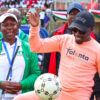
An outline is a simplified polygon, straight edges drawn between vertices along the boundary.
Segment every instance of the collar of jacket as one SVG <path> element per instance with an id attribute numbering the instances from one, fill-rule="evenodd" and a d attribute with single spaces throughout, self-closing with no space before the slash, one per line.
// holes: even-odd
<path id="1" fill-rule="evenodd" d="M 68 27 L 68 23 L 65 24 L 57 30 L 57 33 L 56 31 L 54 35 L 62 35 L 67 27 Z"/>

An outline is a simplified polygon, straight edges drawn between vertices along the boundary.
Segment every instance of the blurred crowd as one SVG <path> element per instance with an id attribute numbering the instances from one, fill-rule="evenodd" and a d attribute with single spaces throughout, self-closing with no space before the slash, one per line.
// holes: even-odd
<path id="1" fill-rule="evenodd" d="M 33 7 L 42 8 L 46 6 L 44 5 L 48 5 L 52 3 L 53 3 L 54 0 L 0 0 L 0 8 L 6 8 L 4 7 L 9 8 L 28 8 Z"/>
<path id="2" fill-rule="evenodd" d="M 47 27 L 48 25 L 49 19 L 50 21 L 51 9 L 51 5 L 53 4 L 54 0 L 0 0 L 0 9 L 1 7 L 0 15 L 2 15 L 2 13 L 6 12 L 7 8 L 9 9 L 12 8 L 18 8 L 21 12 L 22 13 L 21 16 L 22 21 L 21 19 L 21 24 L 28 24 L 26 14 L 29 9 L 34 7 L 38 9 L 39 15 L 40 17 L 41 27 Z"/>

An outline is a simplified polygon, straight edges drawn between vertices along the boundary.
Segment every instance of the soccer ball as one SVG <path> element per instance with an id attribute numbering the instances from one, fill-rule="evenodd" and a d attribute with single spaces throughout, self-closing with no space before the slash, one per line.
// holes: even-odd
<path id="1" fill-rule="evenodd" d="M 56 75 L 48 73 L 47 73 L 40 75 L 35 82 L 34 86 L 35 92 L 38 97 L 43 100 L 53 100 L 58 97 L 61 91 L 62 86 L 59 79 Z"/>

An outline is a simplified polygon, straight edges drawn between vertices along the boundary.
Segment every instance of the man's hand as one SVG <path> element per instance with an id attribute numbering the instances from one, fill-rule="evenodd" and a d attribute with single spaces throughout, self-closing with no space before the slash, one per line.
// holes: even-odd
<path id="1" fill-rule="evenodd" d="M 31 24 L 31 26 L 35 27 L 39 25 L 39 17 L 37 11 L 33 14 L 31 11 L 29 11 L 26 16 L 27 16 L 28 20 L 27 18 L 28 22 L 29 23 Z"/>
<path id="2" fill-rule="evenodd" d="M 21 87 L 22 87 L 20 83 L 16 82 L 4 81 L 2 82 L 1 82 L 0 86 L 5 92 L 13 94 L 17 94 L 19 91 L 20 89 L 21 91 Z"/>

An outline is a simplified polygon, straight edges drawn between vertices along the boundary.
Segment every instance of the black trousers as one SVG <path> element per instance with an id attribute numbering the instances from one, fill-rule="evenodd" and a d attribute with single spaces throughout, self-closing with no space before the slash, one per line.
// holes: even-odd
<path id="1" fill-rule="evenodd" d="M 99 97 L 100 99 L 100 78 L 98 73 L 96 73 L 94 78 L 94 82 L 95 84 L 94 85 L 93 92 L 91 96 L 90 100 L 94 100 L 94 94 L 97 99 Z"/>

